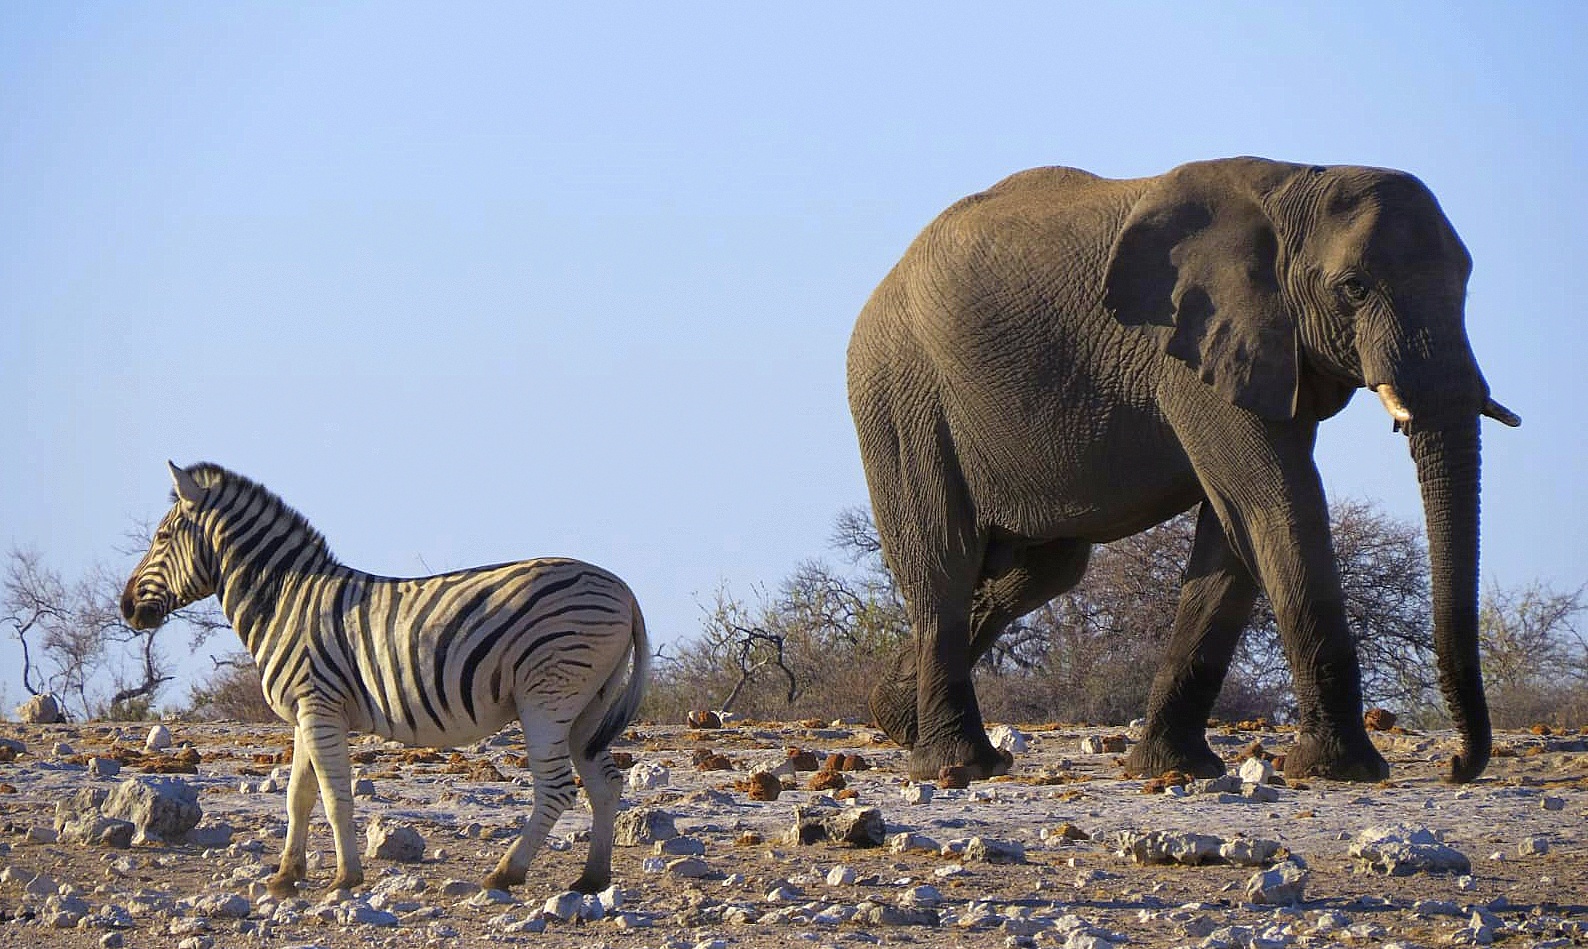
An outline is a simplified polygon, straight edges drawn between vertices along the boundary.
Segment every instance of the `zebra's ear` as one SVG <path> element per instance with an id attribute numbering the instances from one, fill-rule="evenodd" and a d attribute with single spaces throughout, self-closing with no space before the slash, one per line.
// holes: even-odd
<path id="1" fill-rule="evenodd" d="M 177 496 L 184 506 L 190 508 L 196 506 L 202 499 L 204 495 L 204 490 L 187 471 L 168 460 L 168 465 Z"/>

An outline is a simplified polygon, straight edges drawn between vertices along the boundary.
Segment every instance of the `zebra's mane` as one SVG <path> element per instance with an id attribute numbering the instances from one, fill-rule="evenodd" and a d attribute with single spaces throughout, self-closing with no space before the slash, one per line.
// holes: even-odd
<path id="1" fill-rule="evenodd" d="M 265 502 L 264 508 L 272 520 L 284 520 L 290 522 L 293 532 L 301 537 L 305 543 L 319 548 L 332 563 L 338 562 L 321 533 L 299 512 L 266 487 L 245 476 L 213 463 L 200 462 L 187 467 L 187 472 L 202 487 L 209 489 L 230 487 L 238 498 L 261 499 Z M 173 504 L 178 500 L 174 487 L 170 496 Z"/>

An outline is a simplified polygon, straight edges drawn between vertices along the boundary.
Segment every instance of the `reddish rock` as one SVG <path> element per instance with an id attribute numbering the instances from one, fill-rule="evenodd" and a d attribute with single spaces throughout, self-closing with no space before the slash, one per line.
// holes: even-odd
<path id="1" fill-rule="evenodd" d="M 1396 725 L 1397 717 L 1394 713 L 1382 708 L 1375 707 L 1367 710 L 1364 714 L 1364 726 L 1371 731 L 1388 731 Z"/>

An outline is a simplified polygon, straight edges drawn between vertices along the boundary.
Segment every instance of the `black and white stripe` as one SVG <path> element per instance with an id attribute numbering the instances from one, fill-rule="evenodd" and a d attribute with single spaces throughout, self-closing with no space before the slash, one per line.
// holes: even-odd
<path id="1" fill-rule="evenodd" d="M 535 806 L 518 839 L 485 883 L 499 889 L 523 882 L 529 861 L 576 793 L 572 766 L 583 780 L 592 810 L 591 848 L 576 889 L 591 893 L 609 884 L 613 827 L 622 778 L 606 748 L 637 712 L 648 672 L 649 646 L 639 607 L 627 585 L 604 569 L 572 559 L 536 559 L 415 578 L 377 577 L 340 564 L 308 521 L 262 486 L 216 465 L 200 464 L 185 470 L 171 465 L 174 504 L 125 588 L 121 609 L 135 628 L 158 626 L 169 612 L 213 593 L 260 670 L 265 696 L 277 713 L 296 726 L 287 840 L 271 892 L 291 894 L 305 873 L 307 822 L 318 788 L 333 829 L 339 867 L 334 887 L 356 886 L 363 878 L 353 832 L 348 730 L 366 732 L 414 745 L 451 748 L 487 737 L 517 717 L 523 726 L 535 788 Z"/>

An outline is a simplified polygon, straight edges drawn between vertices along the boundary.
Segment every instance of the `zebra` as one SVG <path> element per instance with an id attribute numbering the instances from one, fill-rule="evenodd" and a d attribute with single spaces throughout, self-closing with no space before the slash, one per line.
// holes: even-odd
<path id="1" fill-rule="evenodd" d="M 260 484 L 212 463 L 183 468 L 169 462 L 173 503 L 124 589 L 120 609 L 133 629 L 154 629 L 174 610 L 212 594 L 257 664 L 267 702 L 294 730 L 294 751 L 288 788 L 288 831 L 278 870 L 267 883 L 276 897 L 292 896 L 306 876 L 307 823 L 318 791 L 334 834 L 337 868 L 331 890 L 358 887 L 364 879 L 354 835 L 349 730 L 420 746 L 452 747 L 487 738 L 516 717 L 522 723 L 534 788 L 534 809 L 512 845 L 483 884 L 501 890 L 524 882 L 529 863 L 577 792 L 569 760 L 582 779 L 593 817 L 588 861 L 572 889 L 592 894 L 610 885 L 614 825 L 623 777 L 607 748 L 636 715 L 649 674 L 649 645 L 639 605 L 626 583 L 604 569 L 571 558 L 534 559 L 413 578 L 375 576 L 341 564 L 306 518 Z"/>

